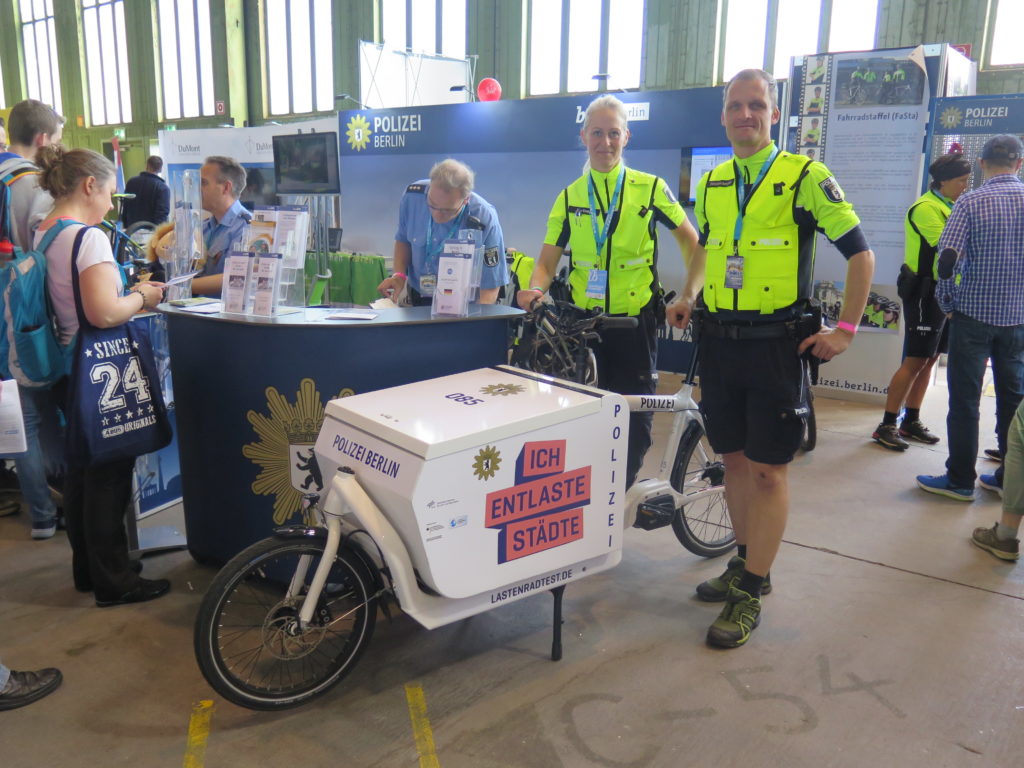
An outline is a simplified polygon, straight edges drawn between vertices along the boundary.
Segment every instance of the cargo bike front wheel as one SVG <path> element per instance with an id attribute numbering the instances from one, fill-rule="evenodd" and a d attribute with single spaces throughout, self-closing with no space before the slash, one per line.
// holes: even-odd
<path id="1" fill-rule="evenodd" d="M 346 545 L 338 550 L 310 623 L 303 628 L 298 615 L 323 552 L 323 538 L 273 538 L 255 543 L 232 559 L 214 579 L 200 607 L 195 626 L 194 647 L 200 669 L 211 686 L 229 701 L 252 709 L 275 710 L 297 706 L 330 690 L 354 667 L 371 638 L 376 620 L 377 598 L 374 579 L 364 559 Z"/>

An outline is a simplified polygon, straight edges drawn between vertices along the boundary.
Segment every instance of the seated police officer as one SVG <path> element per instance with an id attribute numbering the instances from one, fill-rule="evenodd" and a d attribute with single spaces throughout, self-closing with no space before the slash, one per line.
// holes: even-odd
<path id="1" fill-rule="evenodd" d="M 252 216 L 241 204 L 239 199 L 246 186 L 247 172 L 235 159 L 224 156 L 209 156 L 200 169 L 202 208 L 211 214 L 202 224 L 204 255 L 199 265 L 199 275 L 192 280 L 193 295 L 219 297 L 222 290 L 225 261 L 231 250 L 237 247 Z"/>
<path id="2" fill-rule="evenodd" d="M 775 78 L 761 70 L 747 69 L 734 76 L 725 89 L 721 119 L 735 156 L 703 176 L 697 189 L 696 206 L 700 244 L 693 257 L 680 301 L 668 307 L 668 321 L 684 329 L 703 288 L 700 346 L 701 405 L 711 446 L 724 457 L 726 497 L 739 551 L 723 574 L 697 587 L 699 598 L 727 603 L 707 633 L 707 644 L 728 649 L 744 644 L 760 622 L 761 595 L 769 591 L 768 575 L 782 539 L 788 513 L 788 466 L 803 438 L 802 414 L 807 411 L 803 352 L 825 361 L 846 350 L 856 332 L 872 281 L 873 259 L 857 217 L 834 177 L 823 164 L 777 149 L 769 133 L 780 118 Z M 848 261 L 843 308 L 837 329 L 820 328 L 809 309 L 815 230 L 823 231 Z"/>
<path id="3" fill-rule="evenodd" d="M 480 303 L 495 303 L 500 289 L 509 279 L 501 227 L 494 207 L 473 191 L 475 178 L 472 169 L 460 162 L 449 158 L 434 165 L 428 178 L 409 185 L 401 199 L 398 228 L 396 232 L 392 275 L 379 283 L 378 290 L 383 296 L 398 300 L 403 288 L 408 286 L 409 300 L 415 306 L 430 306 L 436 286 L 438 263 L 447 239 L 472 237 L 483 250 L 483 268 L 478 299 Z"/>

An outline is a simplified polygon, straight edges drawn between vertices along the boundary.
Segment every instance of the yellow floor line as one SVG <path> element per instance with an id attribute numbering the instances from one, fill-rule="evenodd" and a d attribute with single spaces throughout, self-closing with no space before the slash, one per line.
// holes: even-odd
<path id="1" fill-rule="evenodd" d="M 188 740 L 182 768 L 203 768 L 205 761 L 205 755 L 214 703 L 212 700 L 201 700 L 193 705 L 188 731 Z"/>
<path id="2" fill-rule="evenodd" d="M 419 762 L 420 768 L 441 768 L 437 756 L 431 726 L 427 715 L 425 697 L 421 685 L 407 684 L 405 688 L 412 727 L 419 756 Z"/>

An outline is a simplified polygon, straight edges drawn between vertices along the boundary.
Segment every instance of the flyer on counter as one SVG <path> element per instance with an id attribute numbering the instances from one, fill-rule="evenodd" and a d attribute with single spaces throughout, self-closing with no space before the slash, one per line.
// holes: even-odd
<path id="1" fill-rule="evenodd" d="M 229 312 L 244 314 L 251 310 L 250 297 L 253 293 L 250 289 L 255 255 L 247 252 L 237 251 L 232 251 L 225 261 L 222 294 L 224 305 L 224 311 Z"/>
<path id="2" fill-rule="evenodd" d="M 274 220 L 267 217 L 274 215 L 274 211 L 260 208 L 249 223 L 246 246 L 245 250 L 258 253 L 267 253 L 274 249 L 276 230 L 276 224 Z"/>
<path id="3" fill-rule="evenodd" d="M 282 257 L 281 253 L 267 253 L 255 255 L 251 278 L 255 282 L 255 295 L 251 314 L 263 316 L 270 316 L 275 314 L 277 309 L 277 298 L 279 294 Z"/>

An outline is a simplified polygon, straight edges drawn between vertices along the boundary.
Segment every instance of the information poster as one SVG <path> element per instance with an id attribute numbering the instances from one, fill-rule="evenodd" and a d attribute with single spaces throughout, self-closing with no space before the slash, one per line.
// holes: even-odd
<path id="1" fill-rule="evenodd" d="M 860 331 L 876 336 L 860 339 L 844 354 L 821 369 L 819 386 L 846 396 L 857 393 L 880 399 L 901 359 L 900 306 L 895 284 L 904 256 L 904 215 L 920 193 L 924 168 L 923 148 L 929 119 L 929 89 L 923 47 L 911 49 L 847 53 L 808 57 L 803 71 L 808 75 L 799 82 L 798 109 L 790 119 L 790 139 L 795 151 L 826 163 L 845 198 L 853 204 L 875 256 L 875 272 L 868 303 L 860 322 Z M 826 317 L 836 320 L 845 289 L 846 261 L 825 238 L 819 237 L 813 294 L 822 303 Z"/>

